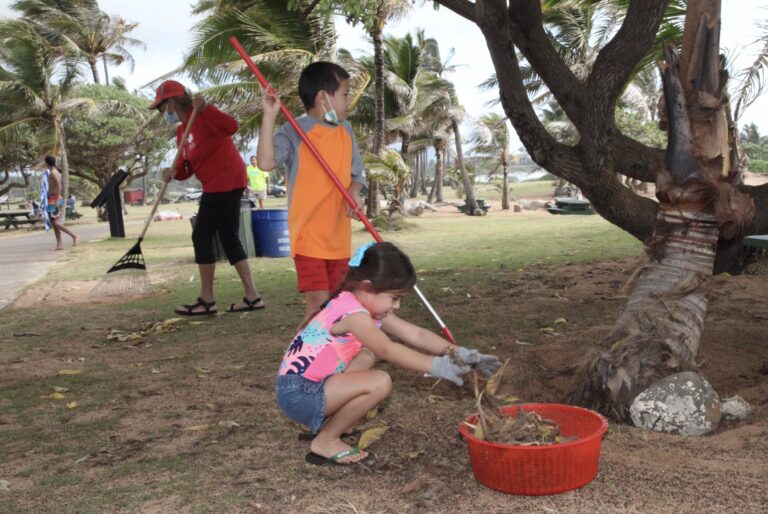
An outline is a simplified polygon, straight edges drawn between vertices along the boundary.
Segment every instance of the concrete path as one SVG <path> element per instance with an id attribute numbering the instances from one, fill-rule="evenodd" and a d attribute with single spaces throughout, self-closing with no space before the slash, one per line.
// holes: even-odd
<path id="1" fill-rule="evenodd" d="M 23 288 L 43 277 L 51 265 L 66 254 L 71 246 L 71 238 L 63 233 L 65 251 L 54 251 L 55 239 L 53 232 L 36 231 L 32 232 L 0 238 L 0 310 L 15 300 Z M 101 223 L 96 225 L 70 226 L 80 238 L 80 244 L 95 239 L 100 239 L 109 236 L 109 224 Z"/>

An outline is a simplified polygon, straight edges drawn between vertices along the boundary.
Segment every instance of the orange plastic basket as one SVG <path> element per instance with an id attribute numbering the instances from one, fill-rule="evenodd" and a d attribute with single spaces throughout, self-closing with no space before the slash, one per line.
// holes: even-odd
<path id="1" fill-rule="evenodd" d="M 599 470 L 599 460 L 602 437 L 608 428 L 608 422 L 602 415 L 587 409 L 563 404 L 534 403 L 501 407 L 502 411 L 510 415 L 517 415 L 519 409 L 535 412 L 542 417 L 558 424 L 564 437 L 576 436 L 575 440 L 563 443 L 538 446 L 523 446 L 492 443 L 475 438 L 464 422 L 460 427 L 460 432 L 467 442 L 473 472 L 477 480 L 485 486 L 502 492 L 523 495 L 544 495 L 560 493 L 581 487 L 593 480 Z M 473 415 L 466 420 L 471 424 L 476 424 L 478 415 Z"/>

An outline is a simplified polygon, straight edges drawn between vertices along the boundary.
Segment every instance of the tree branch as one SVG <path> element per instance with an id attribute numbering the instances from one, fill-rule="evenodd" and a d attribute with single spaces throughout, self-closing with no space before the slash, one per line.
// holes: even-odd
<path id="1" fill-rule="evenodd" d="M 435 0 L 435 2 L 449 9 L 468 20 L 474 22 L 476 21 L 475 16 L 475 3 L 465 0 Z"/>
<path id="2" fill-rule="evenodd" d="M 614 156 L 614 165 L 615 171 L 628 177 L 646 182 L 655 182 L 658 171 L 663 168 L 665 159 L 665 150 L 647 146 L 621 133 L 615 135 L 611 143 L 611 149 Z"/>
<path id="3" fill-rule="evenodd" d="M 620 29 L 612 39 L 598 54 L 587 82 L 587 89 L 613 105 L 636 68 L 637 64 L 646 54 L 652 45 L 668 4 L 668 0 L 645 0 L 641 2 L 630 2 L 626 16 Z"/>
<path id="4" fill-rule="evenodd" d="M 3 195 L 9 192 L 11 189 L 16 188 L 26 187 L 29 185 L 29 181 L 30 175 L 21 169 L 21 174 L 23 178 L 23 183 L 19 182 L 11 182 L 6 185 L 7 182 L 11 179 L 10 172 L 6 171 L 0 172 L 4 177 L 0 181 L 0 195 Z"/>
<path id="5" fill-rule="evenodd" d="M 497 73 L 501 102 L 505 112 L 510 120 L 524 146 L 535 162 L 567 180 L 576 176 L 581 168 L 578 158 L 573 148 L 559 143 L 549 134 L 540 121 L 528 97 L 518 63 L 510 23 L 510 19 L 497 3 L 492 7 L 489 2 L 480 1 L 477 5 L 478 25 L 482 31 Z"/>
<path id="6" fill-rule="evenodd" d="M 301 14 L 299 21 L 302 22 L 311 14 L 314 9 L 319 3 L 322 0 L 313 0 L 313 1 Z"/>
<path id="7" fill-rule="evenodd" d="M 510 0 L 508 12 L 498 8 L 498 3 L 487 0 L 477 2 L 478 24 L 480 24 L 480 12 L 486 13 L 483 17 L 486 23 L 501 23 L 493 18 L 509 19 L 509 32 L 515 44 L 544 82 L 572 122 L 578 127 L 582 115 L 584 104 L 584 85 L 577 78 L 553 46 L 549 37 L 544 29 L 540 2 L 528 0 Z"/>

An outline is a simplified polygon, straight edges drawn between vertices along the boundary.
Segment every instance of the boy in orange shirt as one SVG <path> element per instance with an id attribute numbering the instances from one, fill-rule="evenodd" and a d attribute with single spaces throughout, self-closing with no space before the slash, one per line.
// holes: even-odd
<path id="1" fill-rule="evenodd" d="M 257 151 L 257 162 L 260 169 L 270 171 L 279 166 L 285 165 L 288 194 L 288 219 L 291 249 L 297 273 L 299 291 L 305 294 L 307 316 L 317 311 L 340 285 L 348 269 L 348 261 L 351 255 L 351 219 L 356 213 L 347 207 L 345 200 L 312 153 L 289 123 L 285 123 L 275 134 L 275 126 L 280 107 L 279 96 L 271 89 L 262 94 L 263 117 Z M 345 120 L 349 106 L 349 73 L 334 63 L 320 61 L 308 65 L 302 72 L 299 79 L 299 94 L 307 113 L 296 120 L 361 209 L 363 204 L 360 193 L 365 184 L 363 165 L 351 125 Z"/>

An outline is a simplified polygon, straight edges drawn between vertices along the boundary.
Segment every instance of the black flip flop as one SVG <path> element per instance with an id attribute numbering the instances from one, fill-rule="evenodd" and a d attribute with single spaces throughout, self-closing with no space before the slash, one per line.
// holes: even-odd
<path id="1" fill-rule="evenodd" d="M 181 308 L 177 308 L 173 311 L 177 314 L 185 316 L 204 316 L 217 314 L 217 309 L 214 307 L 216 302 L 205 302 L 202 298 L 198 297 L 196 303 L 192 304 L 183 304 Z M 205 311 L 194 311 L 198 307 L 204 307 Z"/>
<path id="2" fill-rule="evenodd" d="M 246 305 L 243 307 L 236 308 L 234 303 L 227 308 L 227 312 L 245 312 L 257 310 L 265 308 L 265 305 L 257 306 L 256 304 L 262 302 L 261 296 L 251 301 L 246 298 L 248 297 L 243 297 L 243 301 Z"/>
<path id="3" fill-rule="evenodd" d="M 352 447 L 351 449 L 345 450 L 327 458 L 310 451 L 305 457 L 305 462 L 315 465 L 348 466 L 369 462 L 374 459 L 374 454 L 369 452 L 367 456 L 360 460 L 352 462 L 339 462 L 342 458 L 357 455 L 362 451 L 356 447 Z"/>
<path id="4" fill-rule="evenodd" d="M 351 430 L 353 431 L 343 433 L 340 437 L 343 439 L 352 439 L 359 440 L 361 434 L 361 430 Z M 307 432 L 300 432 L 298 435 L 298 441 L 312 441 L 316 437 L 317 433 Z"/>

